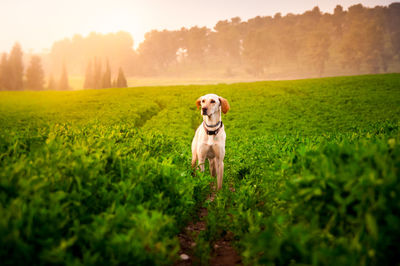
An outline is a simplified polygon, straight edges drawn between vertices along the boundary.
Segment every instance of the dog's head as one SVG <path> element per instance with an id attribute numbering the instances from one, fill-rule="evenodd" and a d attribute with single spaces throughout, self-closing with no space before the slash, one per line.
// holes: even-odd
<path id="1" fill-rule="evenodd" d="M 196 104 L 197 108 L 201 108 L 201 113 L 204 117 L 205 115 L 210 116 L 215 113 L 218 112 L 220 107 L 221 107 L 222 112 L 225 114 L 229 111 L 230 107 L 228 102 L 226 99 L 219 96 L 215 94 L 207 94 L 197 99 Z"/>

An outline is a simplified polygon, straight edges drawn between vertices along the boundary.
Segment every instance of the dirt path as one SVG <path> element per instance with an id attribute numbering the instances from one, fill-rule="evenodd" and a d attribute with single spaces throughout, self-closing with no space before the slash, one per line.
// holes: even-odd
<path id="1" fill-rule="evenodd" d="M 179 252 L 180 260 L 175 264 L 180 266 L 185 265 L 192 265 L 196 260 L 194 253 L 196 245 L 195 240 L 200 232 L 206 229 L 205 217 L 206 217 L 208 213 L 206 208 L 201 208 L 198 214 L 198 221 L 196 222 L 190 221 L 184 230 L 184 231 L 177 235 L 180 243 L 181 248 Z"/>
<path id="2" fill-rule="evenodd" d="M 174 264 L 180 266 L 184 265 L 188 265 L 199 264 L 199 260 L 196 260 L 195 254 L 196 243 L 195 241 L 200 232 L 206 230 L 206 217 L 208 214 L 207 208 L 201 208 L 198 214 L 198 218 L 196 222 L 191 221 L 185 228 L 178 236 L 181 248 L 179 252 L 180 260 Z M 222 265 L 220 266 L 242 265 L 241 258 L 234 248 L 230 245 L 233 240 L 233 233 L 230 232 L 222 238 L 216 241 L 213 246 L 211 252 L 210 256 L 209 265 Z M 209 199 L 212 200 L 214 199 L 214 195 L 211 195 Z"/>
<path id="3" fill-rule="evenodd" d="M 231 242 L 233 241 L 233 235 L 232 233 L 228 233 L 221 239 L 217 240 L 213 247 L 213 252 L 212 250 L 210 261 L 210 265 L 216 266 L 235 265 L 242 265 L 241 260 L 241 258 L 235 249 L 231 246 Z"/>

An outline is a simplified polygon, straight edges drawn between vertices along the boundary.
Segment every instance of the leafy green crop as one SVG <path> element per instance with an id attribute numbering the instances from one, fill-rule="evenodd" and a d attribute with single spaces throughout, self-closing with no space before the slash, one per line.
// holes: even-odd
<path id="1" fill-rule="evenodd" d="M 176 236 L 202 205 L 208 208 L 207 229 L 198 236 L 199 253 L 209 252 L 209 245 L 229 232 L 233 232 L 236 246 L 246 264 L 286 265 L 291 264 L 356 264 L 367 265 L 399 263 L 400 217 L 399 193 L 400 145 L 400 74 L 382 75 L 199 86 L 179 86 L 77 91 L 73 92 L 0 92 L 0 261 L 9 264 L 170 264 L 178 260 L 179 243 Z M 207 172 L 193 176 L 190 167 L 190 143 L 201 117 L 195 106 L 195 100 L 205 93 L 216 93 L 228 99 L 232 108 L 223 118 L 227 135 L 224 184 L 212 203 L 205 200 L 211 191 L 210 182 L 215 182 Z M 208 254 L 198 254 L 198 258 L 208 258 Z"/>

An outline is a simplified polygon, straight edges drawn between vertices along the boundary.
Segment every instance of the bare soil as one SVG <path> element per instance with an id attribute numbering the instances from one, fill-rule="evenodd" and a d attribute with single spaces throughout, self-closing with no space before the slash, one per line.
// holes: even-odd
<path id="1" fill-rule="evenodd" d="M 180 243 L 181 250 L 180 248 L 179 254 L 181 258 L 175 265 L 182 266 L 188 265 L 192 265 L 196 262 L 196 258 L 194 257 L 194 253 L 196 245 L 195 240 L 200 232 L 206 229 L 206 224 L 205 220 L 208 213 L 206 208 L 201 208 L 198 214 L 197 221 L 193 222 L 194 221 L 189 222 L 185 228 L 178 236 Z M 233 232 L 228 232 L 224 237 L 216 241 L 213 246 L 211 251 L 209 265 L 217 266 L 218 265 L 225 266 L 238 265 L 242 265 L 241 257 L 239 255 L 236 250 L 232 247 L 231 243 L 233 240 Z M 214 199 L 215 195 L 211 195 L 209 199 L 212 200 Z"/>

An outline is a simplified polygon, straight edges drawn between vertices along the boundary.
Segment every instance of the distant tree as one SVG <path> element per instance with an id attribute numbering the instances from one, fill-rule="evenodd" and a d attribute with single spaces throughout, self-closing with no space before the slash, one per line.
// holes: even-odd
<path id="1" fill-rule="evenodd" d="M 106 65 L 106 69 L 103 75 L 102 82 L 102 88 L 111 88 L 111 71 L 108 59 L 107 58 Z"/>
<path id="2" fill-rule="evenodd" d="M 168 30 L 160 31 L 154 30 L 145 34 L 145 39 L 140 45 L 138 49 L 140 70 L 143 74 L 148 75 L 156 75 L 161 73 L 174 63 L 177 62 L 177 53 L 178 49 L 182 46 L 182 32 L 174 31 L 166 31 Z"/>
<path id="3" fill-rule="evenodd" d="M 339 5 L 337 5 L 334 10 L 333 19 L 333 24 L 335 28 L 334 34 L 338 37 L 340 38 L 342 36 L 343 32 L 343 30 L 344 18 L 346 14 L 343 10 L 343 7 Z"/>
<path id="4" fill-rule="evenodd" d="M 400 60 L 400 26 L 399 28 L 400 22 L 400 3 L 396 2 L 398 3 L 394 3 L 390 4 L 386 15 L 388 28 L 389 38 L 391 42 L 392 51 L 390 54 L 392 59 L 394 59 L 396 55 Z"/>
<path id="5" fill-rule="evenodd" d="M 120 88 L 124 88 L 127 87 L 127 81 L 126 79 L 123 71 L 122 68 L 119 68 L 118 76 L 117 78 L 116 87 Z"/>
<path id="6" fill-rule="evenodd" d="M 243 42 L 243 53 L 244 61 L 246 64 L 247 72 L 255 76 L 260 76 L 264 74 L 265 68 L 271 65 L 275 61 L 278 50 L 278 45 L 276 41 L 275 36 L 269 28 L 265 28 L 265 29 L 249 32 Z"/>
<path id="7" fill-rule="evenodd" d="M 382 66 L 383 70 L 387 67 L 383 65 L 383 59 L 385 56 L 384 30 L 381 26 L 383 23 L 383 17 L 377 12 L 372 13 L 360 4 L 349 7 L 347 18 L 346 25 L 346 30 L 343 34 L 341 45 L 342 65 L 347 68 L 351 69 L 358 74 L 363 66 L 371 73 L 378 73 Z"/>
<path id="8" fill-rule="evenodd" d="M 111 85 L 112 88 L 117 88 L 117 78 L 116 78 L 112 80 Z"/>
<path id="9" fill-rule="evenodd" d="M 310 34 L 308 41 L 308 48 L 307 55 L 308 65 L 312 68 L 317 72 L 319 77 L 323 77 L 322 76 L 325 70 L 325 66 L 328 59 L 329 59 L 329 55 L 330 37 L 328 33 L 322 29 L 320 29 Z"/>
<path id="10" fill-rule="evenodd" d="M 15 43 L 15 44 L 12 49 L 8 60 L 9 72 L 9 89 L 12 90 L 22 90 L 23 88 L 23 53 L 21 47 L 19 43 Z"/>
<path id="11" fill-rule="evenodd" d="M 27 69 L 26 74 L 26 83 L 27 89 L 34 90 L 42 90 L 44 85 L 44 73 L 41 62 L 41 58 L 38 56 L 32 56 L 31 59 L 30 64 Z"/>
<path id="12" fill-rule="evenodd" d="M 206 52 L 208 48 L 209 44 L 209 39 L 210 29 L 204 27 L 200 28 L 196 26 L 183 32 L 183 45 L 186 50 L 187 48 L 188 58 L 192 63 L 203 63 L 205 58 Z"/>
<path id="13" fill-rule="evenodd" d="M 307 11 L 302 19 L 301 24 L 302 29 L 298 29 L 302 32 L 301 53 L 301 63 L 305 66 L 306 70 L 313 70 L 321 77 L 325 70 L 325 65 L 329 58 L 329 50 L 331 43 L 332 32 L 333 27 L 329 20 L 323 16 L 321 12 L 318 7 L 314 7 L 313 11 Z"/>
<path id="14" fill-rule="evenodd" d="M 385 45 L 384 36 L 385 34 L 383 30 L 379 25 L 380 23 L 372 22 L 375 20 L 381 19 L 377 17 L 369 21 L 371 22 L 365 25 L 365 29 L 367 38 L 365 50 L 364 49 L 365 55 L 365 59 L 364 61 L 368 72 L 373 74 L 387 71 L 387 66 L 385 58 L 389 57 L 385 54 L 385 48 L 384 50 Z"/>
<path id="15" fill-rule="evenodd" d="M 53 75 L 50 75 L 48 82 L 47 89 L 50 90 L 55 90 L 57 86 L 56 87 L 56 83 L 54 79 Z"/>
<path id="16" fill-rule="evenodd" d="M 130 33 L 121 31 L 120 32 L 104 34 L 92 32 L 86 36 L 75 35 L 71 38 L 67 38 L 62 40 L 56 41 L 52 46 L 49 57 L 52 65 L 57 66 L 62 65 L 64 58 L 68 59 L 68 70 L 70 75 L 84 75 L 88 61 L 94 59 L 92 57 L 109 58 L 111 62 L 115 62 L 122 67 L 123 67 L 127 74 L 132 70 L 128 68 L 132 65 L 137 65 L 131 63 L 135 58 L 136 53 L 134 49 L 134 42 Z M 95 68 L 92 62 L 92 68 Z"/>
<path id="17" fill-rule="evenodd" d="M 85 89 L 94 88 L 94 78 L 92 65 L 92 61 L 90 59 L 89 61 L 86 69 L 85 76 L 84 84 L 83 88 Z"/>
<path id="18" fill-rule="evenodd" d="M 363 37 L 362 33 L 359 32 L 356 27 L 352 27 L 352 28 L 346 31 L 341 42 L 340 53 L 341 51 L 341 62 L 343 67 L 350 69 L 356 72 L 359 72 L 364 59 L 364 54 L 361 50 L 360 44 L 356 44 L 355 40 Z"/>
<path id="19" fill-rule="evenodd" d="M 95 56 L 94 63 L 94 74 L 93 78 L 94 82 L 93 87 L 94 89 L 98 89 L 102 88 L 102 74 L 101 59 L 96 57 Z"/>
<path id="20" fill-rule="evenodd" d="M 69 85 L 68 76 L 65 64 L 64 62 L 62 72 L 58 85 L 58 89 L 61 90 L 68 90 L 70 89 Z"/>
<path id="21" fill-rule="evenodd" d="M 4 83 L 3 78 L 3 73 L 2 68 L 3 70 L 2 61 L 0 61 L 0 90 L 3 90 L 4 89 L 3 84 Z"/>
<path id="22" fill-rule="evenodd" d="M 343 14 L 344 12 L 343 7 L 340 5 L 336 5 L 335 9 L 334 10 L 334 14 L 335 16 L 339 16 Z"/>
<path id="23" fill-rule="evenodd" d="M 243 32 L 241 23 L 241 19 L 238 17 L 234 17 L 236 18 L 232 18 L 230 22 L 226 20 L 218 22 L 214 27 L 215 32 L 213 32 L 212 37 L 211 44 L 216 53 L 219 58 L 229 64 L 231 62 L 235 62 L 240 60 L 241 41 L 243 38 Z M 229 61 L 225 60 L 229 58 Z"/>
<path id="24" fill-rule="evenodd" d="M 7 54 L 3 52 L 2 57 L 0 63 L 0 90 L 5 90 L 9 88 L 8 81 L 9 76 Z"/>

